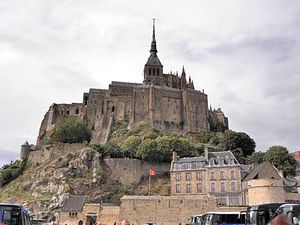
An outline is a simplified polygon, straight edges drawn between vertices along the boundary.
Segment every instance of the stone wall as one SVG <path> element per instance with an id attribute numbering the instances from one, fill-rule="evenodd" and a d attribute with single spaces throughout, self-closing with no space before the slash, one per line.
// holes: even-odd
<path id="1" fill-rule="evenodd" d="M 165 225 L 175 225 L 180 223 L 185 224 L 189 218 L 193 215 L 204 213 L 210 211 L 215 211 L 217 208 L 215 202 L 215 200 L 204 195 L 193 195 L 189 196 L 124 196 L 121 200 L 120 219 L 128 219 L 132 223 L 137 224 L 150 223 L 148 222 L 158 223 L 162 223 Z"/>
<path id="2" fill-rule="evenodd" d="M 42 146 L 40 150 L 32 151 L 30 152 L 28 160 L 29 160 L 34 163 L 42 163 L 48 160 L 52 160 L 57 158 L 61 156 L 70 152 L 73 152 L 83 148 L 87 146 L 85 145 L 87 144 L 83 143 L 70 144 L 64 143 L 65 144 L 60 143 L 58 144 L 50 145 L 46 145 Z"/>
<path id="3" fill-rule="evenodd" d="M 157 175 L 162 175 L 169 172 L 170 168 L 170 163 L 160 163 L 148 162 L 136 159 L 106 159 L 104 160 L 110 169 L 112 174 L 111 175 L 114 179 L 119 180 L 120 180 L 121 183 L 126 184 L 136 183 L 139 182 L 142 177 L 148 177 L 149 175 L 149 171 L 150 169 L 155 170 Z"/>
<path id="4" fill-rule="evenodd" d="M 285 202 L 285 194 L 283 186 L 283 181 L 281 180 L 269 179 L 256 179 L 254 180 L 250 180 L 246 182 L 243 183 L 243 187 L 245 187 L 245 204 L 249 205 L 253 205 L 271 203 L 278 203 Z"/>
<path id="5" fill-rule="evenodd" d="M 78 213 L 70 212 L 60 212 L 59 219 L 59 225 L 78 225 L 80 221 L 84 222 L 81 224 L 89 224 L 87 220 L 88 220 L 88 215 L 94 216 L 96 218 L 96 222 L 100 222 L 103 224 L 108 224 L 108 225 L 112 224 L 117 221 L 118 221 L 120 207 L 118 206 L 106 206 L 102 207 L 101 208 L 99 204 L 85 204 L 83 208 L 82 212 L 76 212 Z"/>

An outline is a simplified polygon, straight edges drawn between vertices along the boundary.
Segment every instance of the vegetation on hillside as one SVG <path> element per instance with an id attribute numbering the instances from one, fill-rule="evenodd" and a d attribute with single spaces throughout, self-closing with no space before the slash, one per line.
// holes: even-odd
<path id="1" fill-rule="evenodd" d="M 25 170 L 27 161 L 21 161 L 17 160 L 13 162 L 12 162 L 9 164 L 3 166 L 0 170 L 0 188 L 4 186 L 12 181 L 18 177 L 23 174 L 24 170 Z"/>
<path id="2" fill-rule="evenodd" d="M 67 117 L 56 125 L 53 137 L 53 141 L 57 142 L 66 143 L 75 143 L 90 142 L 92 134 L 90 129 L 82 122 L 76 117 L 72 116 L 68 116 L 70 117 Z"/>

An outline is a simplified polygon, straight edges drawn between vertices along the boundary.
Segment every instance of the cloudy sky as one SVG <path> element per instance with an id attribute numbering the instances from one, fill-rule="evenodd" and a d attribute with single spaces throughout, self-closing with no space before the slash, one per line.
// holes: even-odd
<path id="1" fill-rule="evenodd" d="M 273 145 L 284 145 L 291 151 L 300 150 L 300 0 L 253 0 L 249 1 L 193 0 L 154 0 L 150 1 L 138 0 L 75 0 L 54 1 L 44 0 L 10 0 L 0 2 L 0 99 L 1 103 L 0 118 L 0 166 L 18 158 L 20 145 L 27 140 L 34 144 L 42 118 L 52 103 L 64 103 L 81 102 L 83 93 L 91 88 L 107 88 L 112 80 L 118 81 L 143 82 L 143 67 L 149 55 L 152 27 L 152 18 L 156 18 L 156 36 L 160 60 L 164 66 L 164 72 L 181 71 L 183 64 L 187 74 L 192 76 L 196 89 L 205 90 L 213 107 L 221 107 L 228 117 L 231 129 L 248 133 L 257 143 L 256 151 L 264 151 Z"/>

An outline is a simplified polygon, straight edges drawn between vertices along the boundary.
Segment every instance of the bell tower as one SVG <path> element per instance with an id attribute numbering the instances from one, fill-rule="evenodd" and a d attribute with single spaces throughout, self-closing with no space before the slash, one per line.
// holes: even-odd
<path id="1" fill-rule="evenodd" d="M 155 35 L 155 19 L 153 19 L 153 29 L 152 40 L 151 44 L 150 55 L 144 67 L 144 84 L 150 84 L 159 85 L 163 85 L 163 66 L 160 61 L 157 55 L 157 49 Z"/>

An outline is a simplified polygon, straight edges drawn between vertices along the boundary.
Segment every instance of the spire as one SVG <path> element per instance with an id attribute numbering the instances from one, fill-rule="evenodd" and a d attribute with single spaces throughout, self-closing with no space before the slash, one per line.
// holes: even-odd
<path id="1" fill-rule="evenodd" d="M 187 85 L 186 84 L 186 76 L 184 66 L 183 67 L 181 77 L 181 89 L 186 89 Z"/>
<path id="2" fill-rule="evenodd" d="M 153 19 L 153 29 L 152 40 L 150 53 L 155 52 L 153 53 L 157 53 L 156 41 L 155 36 L 155 19 Z"/>

